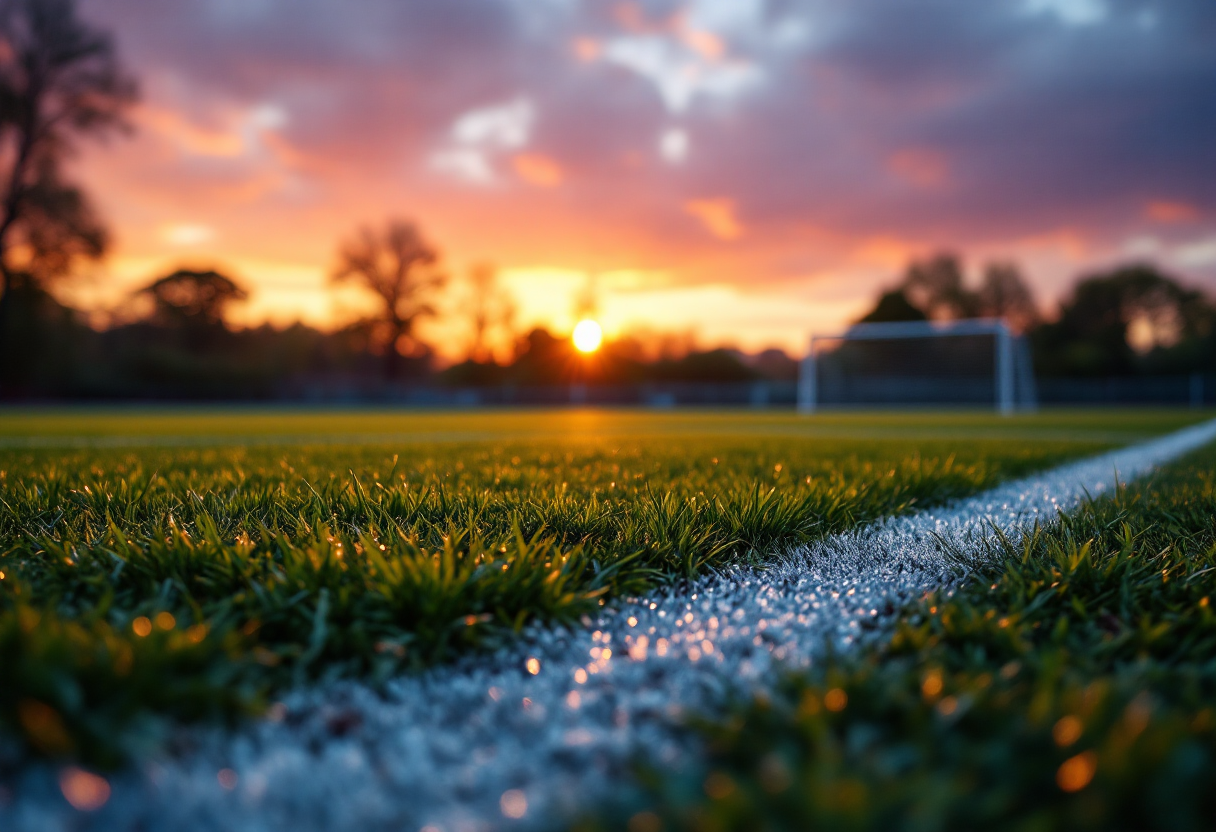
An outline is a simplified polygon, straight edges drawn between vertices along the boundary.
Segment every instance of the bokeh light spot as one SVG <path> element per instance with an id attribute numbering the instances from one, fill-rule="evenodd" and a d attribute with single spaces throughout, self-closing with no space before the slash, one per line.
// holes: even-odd
<path id="1" fill-rule="evenodd" d="M 527 802 L 526 797 L 521 790 L 513 789 L 503 793 L 500 800 L 500 806 L 504 816 L 515 819 L 521 818 L 526 814 L 527 808 Z"/>
<path id="2" fill-rule="evenodd" d="M 59 782 L 61 790 L 66 800 L 76 809 L 82 811 L 93 811 L 102 807 L 109 800 L 111 788 L 104 778 L 73 766 L 64 769 L 60 775 Z"/>

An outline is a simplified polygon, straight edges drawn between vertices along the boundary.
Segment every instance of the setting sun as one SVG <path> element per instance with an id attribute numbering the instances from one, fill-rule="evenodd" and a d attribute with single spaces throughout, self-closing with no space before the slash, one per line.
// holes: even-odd
<path id="1" fill-rule="evenodd" d="M 572 340 L 575 346 L 580 352 L 589 353 L 596 351 L 602 344 L 602 330 L 597 321 L 590 319 L 584 319 L 575 326 L 572 335 Z"/>

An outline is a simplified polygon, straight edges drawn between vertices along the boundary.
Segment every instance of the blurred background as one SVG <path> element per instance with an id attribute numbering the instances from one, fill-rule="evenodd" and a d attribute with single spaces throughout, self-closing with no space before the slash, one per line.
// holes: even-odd
<path id="1" fill-rule="evenodd" d="M 808 337 L 865 322 L 1002 318 L 1025 339 L 1042 403 L 1216 403 L 1216 8 L 1207 0 L 995 0 L 989 3 L 756 0 L 585 2 L 574 0 L 214 0 L 150 4 L 136 0 L 0 0 L 0 399 L 7 401 L 286 401 L 438 404 L 593 403 L 792 405 Z"/>

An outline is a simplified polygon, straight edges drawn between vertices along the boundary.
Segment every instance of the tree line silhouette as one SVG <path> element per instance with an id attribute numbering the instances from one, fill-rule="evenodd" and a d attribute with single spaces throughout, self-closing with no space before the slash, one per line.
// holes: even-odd
<path id="1" fill-rule="evenodd" d="M 899 284 L 882 292 L 875 305 L 859 322 L 941 320 L 998 316 L 1029 338 L 1036 372 L 1047 377 L 1091 377 L 1178 374 L 1216 371 L 1216 303 L 1201 291 L 1190 288 L 1150 263 L 1128 263 L 1081 277 L 1059 305 L 1056 316 L 1046 319 L 1015 262 L 993 262 L 984 267 L 978 287 L 968 287 L 959 257 L 949 252 L 911 262 Z"/>
<path id="2" fill-rule="evenodd" d="M 179 269 L 142 287 L 104 327 L 56 299 L 55 288 L 83 262 L 104 256 L 109 236 L 86 194 L 63 176 L 64 164 L 80 141 L 127 130 L 124 113 L 137 99 L 138 85 L 120 64 L 110 37 L 79 18 L 74 0 L 0 0 L 0 398 L 239 398 L 307 396 L 310 390 L 366 390 L 412 384 L 467 386 L 672 382 L 745 382 L 763 378 L 793 380 L 795 360 L 775 349 L 751 358 L 726 349 L 654 355 L 637 338 L 620 338 L 590 357 L 577 354 L 568 341 L 540 328 L 517 333 L 514 304 L 488 263 L 471 268 L 458 306 L 470 329 L 466 360 L 437 371 L 434 351 L 420 335 L 419 324 L 439 314 L 439 298 L 449 280 L 438 252 L 413 222 L 398 219 L 360 228 L 340 243 L 331 281 L 361 285 L 376 301 L 376 312 L 330 333 L 307 326 L 233 328 L 230 310 L 248 297 L 248 289 L 220 271 Z M 863 321 L 912 320 L 999 316 L 1030 337 L 1037 372 L 1058 377 L 1208 372 L 1216 370 L 1216 307 L 1208 297 L 1144 262 L 1083 277 L 1053 317 L 1046 319 L 1014 262 L 985 265 L 978 286 L 968 286 L 959 257 L 945 253 L 911 263 L 899 283 L 883 292 Z M 494 356 L 493 343 L 508 345 L 508 355 Z"/>

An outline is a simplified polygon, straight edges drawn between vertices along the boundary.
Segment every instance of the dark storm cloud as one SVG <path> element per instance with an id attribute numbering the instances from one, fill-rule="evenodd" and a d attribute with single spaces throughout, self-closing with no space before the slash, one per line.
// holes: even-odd
<path id="1" fill-rule="evenodd" d="M 281 133 L 293 147 L 345 170 L 404 171 L 410 187 L 432 193 L 447 187 L 476 200 L 477 190 L 429 166 L 463 114 L 521 99 L 530 106 L 526 140 L 487 151 L 487 163 L 509 180 L 509 156 L 519 150 L 542 154 L 563 187 L 520 196 L 521 211 L 546 199 L 586 214 L 589 222 L 646 224 L 657 238 L 690 243 L 705 236 L 680 208 L 686 201 L 711 196 L 732 200 L 746 229 L 740 247 L 811 226 L 844 235 L 889 234 L 947 242 L 1016 237 L 1067 226 L 1110 241 L 1135 230 L 1150 199 L 1185 202 L 1210 221 L 1216 210 L 1216 6 L 1207 0 L 1153 4 L 1115 0 L 1007 0 L 1003 2 L 804 2 L 580 3 L 570 0 L 210 0 L 152 4 L 139 0 L 83 0 L 86 12 L 114 28 L 133 65 L 155 84 L 181 91 L 175 107 L 213 100 L 248 106 L 274 101 L 290 113 Z M 663 158 L 658 149 L 663 131 L 684 131 L 688 159 Z"/>
<path id="2" fill-rule="evenodd" d="M 853 222 L 911 231 L 941 230 L 1024 233 L 1054 223 L 1114 222 L 1152 196 L 1188 200 L 1206 212 L 1216 210 L 1216 164 L 1216 6 L 1117 7 L 1095 22 L 1071 23 L 1049 12 L 1029 13 L 1025 4 L 855 4 L 825 45 L 807 50 L 746 114 L 759 154 L 723 175 L 735 189 L 757 179 L 770 183 L 767 195 L 781 212 L 850 217 Z M 901 182 L 885 164 L 903 148 L 941 156 L 941 184 Z M 766 203 L 766 193 L 755 193 L 758 207 Z"/>

